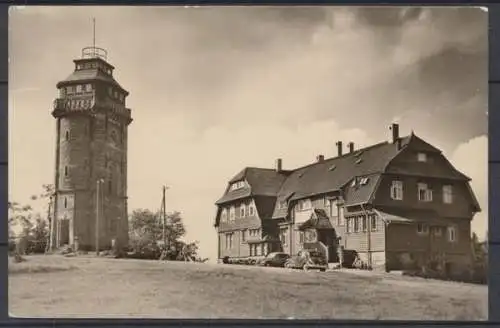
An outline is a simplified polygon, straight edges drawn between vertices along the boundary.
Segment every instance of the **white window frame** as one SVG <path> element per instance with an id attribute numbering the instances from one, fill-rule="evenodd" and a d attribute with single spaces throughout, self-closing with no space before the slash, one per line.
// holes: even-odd
<path id="1" fill-rule="evenodd" d="M 246 234 L 247 232 L 247 230 L 241 230 L 241 241 L 242 243 L 246 242 L 247 238 Z"/>
<path id="2" fill-rule="evenodd" d="M 281 227 L 279 233 L 280 241 L 283 247 L 286 247 L 288 244 L 288 232 L 289 228 L 287 227 Z"/>
<path id="3" fill-rule="evenodd" d="M 298 211 L 303 211 L 308 210 L 312 208 L 312 203 L 310 199 L 302 199 L 300 200 L 299 200 L 296 207 Z"/>
<path id="4" fill-rule="evenodd" d="M 371 217 L 370 215 L 370 225 L 371 231 L 377 231 L 377 217 L 376 215 L 372 215 Z"/>
<path id="5" fill-rule="evenodd" d="M 417 153 L 417 161 L 420 162 L 427 162 L 427 154 L 422 152 L 418 152 L 420 153 Z"/>
<path id="6" fill-rule="evenodd" d="M 449 226 L 447 229 L 447 238 L 448 242 L 453 243 L 457 242 L 458 238 L 457 233 L 457 228 L 454 226 Z"/>
<path id="7" fill-rule="evenodd" d="M 422 223 L 417 223 L 417 228 L 416 226 L 417 234 L 422 235 L 428 235 L 429 233 L 429 228 L 428 224 Z"/>
<path id="8" fill-rule="evenodd" d="M 403 181 L 399 180 L 393 180 L 391 186 L 390 191 L 390 195 L 393 200 L 403 200 Z"/>
<path id="9" fill-rule="evenodd" d="M 235 207 L 233 206 L 231 206 L 229 212 L 229 221 L 234 221 L 235 219 Z"/>
<path id="10" fill-rule="evenodd" d="M 367 216 L 363 216 L 361 219 L 361 229 L 363 232 L 367 232 L 368 230 L 368 220 Z"/>
<path id="11" fill-rule="evenodd" d="M 431 190 L 426 183 L 418 183 L 417 186 L 417 192 L 418 200 L 422 202 L 432 202 L 433 200 L 432 188 Z M 423 190 L 423 199 L 421 193 Z"/>
<path id="12" fill-rule="evenodd" d="M 245 204 L 241 204 L 240 207 L 240 217 L 246 217 L 247 212 L 246 207 L 246 205 Z"/>
<path id="13" fill-rule="evenodd" d="M 232 190 L 236 190 L 241 189 L 245 187 L 245 182 L 243 181 L 237 181 L 232 184 L 230 189 Z"/>
<path id="14" fill-rule="evenodd" d="M 452 204 L 453 202 L 453 186 L 451 185 L 445 185 L 442 187 L 443 195 L 443 203 L 448 204 Z"/>
<path id="15" fill-rule="evenodd" d="M 360 183 L 360 185 L 364 185 L 368 184 L 369 180 L 369 178 L 367 177 L 363 177 L 365 178 L 361 178 Z"/>
<path id="16" fill-rule="evenodd" d="M 353 220 L 354 220 L 353 223 L 353 232 L 355 232 L 356 233 L 361 231 L 360 222 L 359 217 L 354 217 Z"/>
<path id="17" fill-rule="evenodd" d="M 223 208 L 221 214 L 221 221 L 223 222 L 227 222 L 228 216 L 227 209 L 225 208 Z"/>
<path id="18" fill-rule="evenodd" d="M 81 93 L 83 90 L 83 85 L 79 84 L 77 84 L 76 87 L 76 93 Z"/>
<path id="19" fill-rule="evenodd" d="M 92 84 L 88 83 L 86 84 L 85 85 L 84 91 L 85 90 L 87 92 L 93 91 L 92 90 Z"/>
<path id="20" fill-rule="evenodd" d="M 253 204 L 250 204 L 248 207 L 248 215 L 250 216 L 254 216 L 255 214 L 255 209 Z"/>

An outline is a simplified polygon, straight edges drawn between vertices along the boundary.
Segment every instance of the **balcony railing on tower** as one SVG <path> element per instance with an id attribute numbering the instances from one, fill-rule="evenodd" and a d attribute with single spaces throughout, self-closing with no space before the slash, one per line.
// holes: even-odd
<path id="1" fill-rule="evenodd" d="M 94 46 L 90 46 L 82 49 L 82 58 L 99 58 L 105 60 L 103 61 L 107 61 L 107 58 L 108 54 L 106 50 L 102 48 Z"/>

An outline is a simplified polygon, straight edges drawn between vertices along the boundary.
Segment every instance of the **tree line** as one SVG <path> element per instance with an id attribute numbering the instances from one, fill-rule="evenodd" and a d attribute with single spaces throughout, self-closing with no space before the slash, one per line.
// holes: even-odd
<path id="1" fill-rule="evenodd" d="M 186 230 L 181 212 L 176 211 L 167 215 L 165 230 L 160 219 L 160 212 L 147 209 L 135 209 L 129 216 L 129 244 L 125 249 L 120 250 L 121 256 L 145 259 L 157 259 L 191 261 L 207 261 L 198 256 L 198 241 L 188 242 L 183 240 L 186 234 Z M 9 249 L 10 253 L 39 254 L 48 252 L 50 233 L 51 217 L 50 213 L 41 213 L 33 208 L 33 204 L 23 204 L 12 201 L 8 201 Z M 54 194 L 54 185 L 47 184 L 42 186 L 42 192 L 31 196 L 31 201 L 38 201 L 49 204 L 50 197 Z M 13 230 L 17 227 L 17 233 Z"/>

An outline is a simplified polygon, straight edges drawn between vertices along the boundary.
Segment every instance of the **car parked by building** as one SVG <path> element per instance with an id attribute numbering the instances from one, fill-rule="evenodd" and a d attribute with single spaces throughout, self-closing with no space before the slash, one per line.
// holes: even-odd
<path id="1" fill-rule="evenodd" d="M 311 270 L 319 270 L 323 272 L 328 268 L 328 265 L 325 256 L 321 252 L 310 250 L 300 250 L 296 256 L 292 256 L 285 262 L 285 268 L 302 269 L 306 271 Z"/>
<path id="2" fill-rule="evenodd" d="M 264 258 L 259 262 L 259 265 L 263 266 L 274 267 L 284 267 L 286 262 L 290 257 L 290 255 L 286 253 L 282 252 L 271 252 Z"/>

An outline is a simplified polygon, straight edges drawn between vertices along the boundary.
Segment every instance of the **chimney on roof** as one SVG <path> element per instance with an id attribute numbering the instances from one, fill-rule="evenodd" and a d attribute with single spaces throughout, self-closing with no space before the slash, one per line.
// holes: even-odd
<path id="1" fill-rule="evenodd" d="M 342 147 L 342 141 L 338 141 L 336 142 L 337 150 L 337 154 L 338 156 L 342 156 L 343 152 Z"/>
<path id="2" fill-rule="evenodd" d="M 354 151 L 354 142 L 349 142 L 348 145 L 349 153 L 353 153 Z"/>
<path id="3" fill-rule="evenodd" d="M 282 160 L 283 159 L 279 158 L 277 160 L 276 158 L 275 168 L 278 173 L 282 171 Z"/>
<path id="4" fill-rule="evenodd" d="M 392 143 L 394 143 L 398 142 L 399 138 L 400 138 L 399 133 L 399 124 L 393 122 L 389 129 L 392 131 L 392 140 L 391 138 Z"/>
<path id="5" fill-rule="evenodd" d="M 318 155 L 316 158 L 316 161 L 319 163 L 324 161 L 324 155 L 320 155 L 322 154 Z"/>

